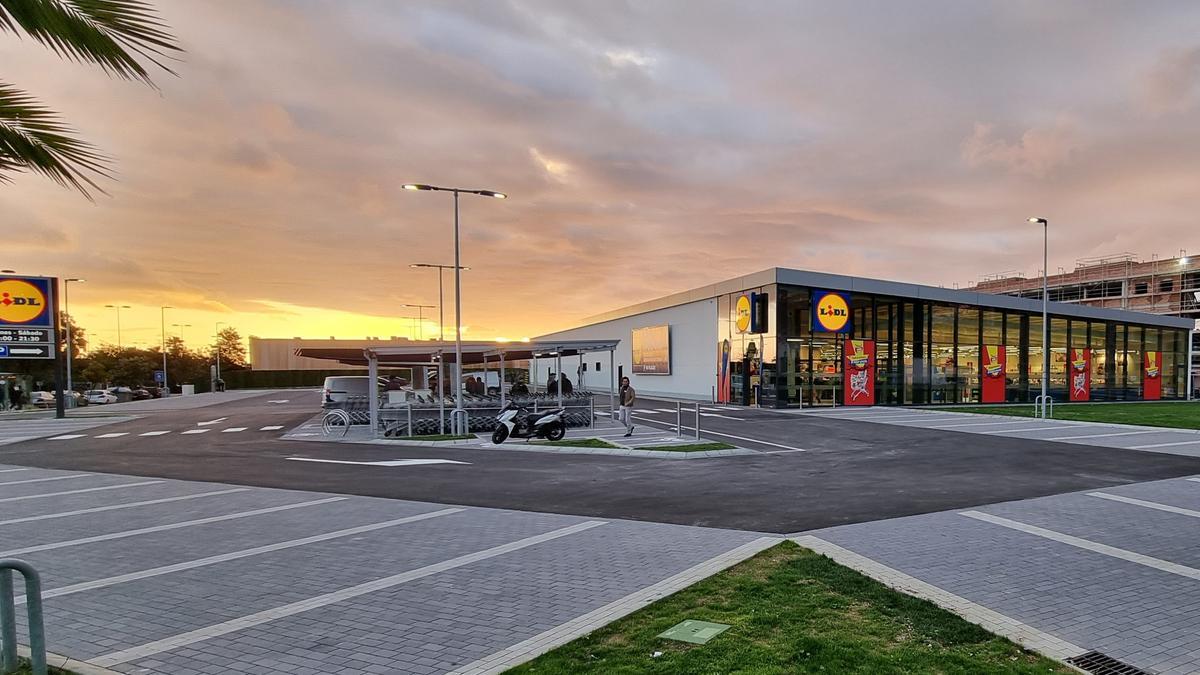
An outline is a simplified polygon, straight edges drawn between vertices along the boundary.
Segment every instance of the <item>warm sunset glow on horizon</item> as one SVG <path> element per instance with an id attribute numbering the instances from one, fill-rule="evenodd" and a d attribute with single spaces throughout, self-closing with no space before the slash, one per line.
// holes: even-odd
<path id="1" fill-rule="evenodd" d="M 27 89 L 115 160 L 115 175 L 94 203 L 35 174 L 0 184 L 0 267 L 23 273 L 87 278 L 70 289 L 71 312 L 95 344 L 116 342 L 116 304 L 125 345 L 158 346 L 161 306 L 192 347 L 210 343 L 218 322 L 257 337 L 438 337 L 439 270 L 410 268 L 413 263 L 453 264 L 453 199 L 447 192 L 406 192 L 405 186 L 454 186 L 500 193 L 461 197 L 464 339 L 520 339 L 562 328 L 591 315 L 776 265 L 952 287 L 1007 269 L 1035 275 L 1041 267 L 1042 229 L 1025 222 L 1034 213 L 1049 219 L 1050 270 L 1082 258 L 1129 251 L 1147 259 L 1200 251 L 1200 36 L 1200 5 L 1000 2 L 804 3 L 661 2 L 634 4 L 535 1 L 295 3 L 277 0 L 219 3 L 153 0 L 186 52 L 170 74 L 153 74 L 159 90 L 113 78 L 7 33 L 0 33 L 5 82 Z M 453 269 L 444 271 L 445 337 L 454 338 Z"/>

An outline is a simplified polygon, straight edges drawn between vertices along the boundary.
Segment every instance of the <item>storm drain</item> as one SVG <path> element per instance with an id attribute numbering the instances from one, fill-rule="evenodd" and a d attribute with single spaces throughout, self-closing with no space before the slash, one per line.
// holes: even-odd
<path id="1" fill-rule="evenodd" d="M 1094 675 L 1151 675 L 1148 672 L 1122 662 L 1100 652 L 1091 651 L 1084 654 L 1066 659 L 1066 662 Z"/>

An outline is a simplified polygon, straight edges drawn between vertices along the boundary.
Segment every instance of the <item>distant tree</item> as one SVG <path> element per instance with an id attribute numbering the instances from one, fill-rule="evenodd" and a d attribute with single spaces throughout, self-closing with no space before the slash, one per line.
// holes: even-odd
<path id="1" fill-rule="evenodd" d="M 226 327 L 218 333 L 216 342 L 213 348 L 219 351 L 222 369 L 235 370 L 248 368 L 248 361 L 246 349 L 242 338 L 237 330 L 231 327 Z"/>
<path id="2" fill-rule="evenodd" d="M 147 71 L 138 61 L 138 56 L 171 73 L 164 61 L 181 50 L 148 4 L 139 0 L 0 0 L 0 32 L 27 35 L 65 58 L 98 65 L 110 75 L 151 84 Z M 35 171 L 67 187 L 73 187 L 90 198 L 88 187 L 100 190 L 93 177 L 110 178 L 109 160 L 62 122 L 57 114 L 24 92 L 4 82 L 0 82 L 0 182 L 11 181 L 10 172 Z"/>
<path id="3" fill-rule="evenodd" d="M 73 318 L 65 312 L 60 312 L 60 322 L 64 329 L 63 339 L 66 339 L 65 329 L 69 326 L 72 346 L 72 359 L 78 359 L 86 352 L 88 343 L 86 335 L 86 330 L 75 323 Z"/>

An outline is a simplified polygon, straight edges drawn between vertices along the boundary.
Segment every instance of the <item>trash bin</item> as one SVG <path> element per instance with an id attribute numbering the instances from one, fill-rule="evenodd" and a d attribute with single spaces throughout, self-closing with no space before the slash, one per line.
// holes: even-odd
<path id="1" fill-rule="evenodd" d="M 183 396 L 191 395 L 195 394 L 195 384 L 182 384 L 181 387 L 181 392 Z"/>

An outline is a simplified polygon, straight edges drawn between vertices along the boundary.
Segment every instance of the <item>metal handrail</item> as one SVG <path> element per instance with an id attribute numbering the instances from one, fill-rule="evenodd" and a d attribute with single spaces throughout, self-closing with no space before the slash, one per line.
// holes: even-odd
<path id="1" fill-rule="evenodd" d="M 16 570 L 24 576 L 28 628 L 30 643 L 30 662 L 33 675 L 47 675 L 46 652 L 40 575 L 29 563 L 15 559 L 0 559 L 0 673 L 14 673 L 18 666 L 18 653 L 15 606 L 12 571 Z"/>

